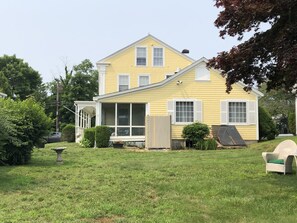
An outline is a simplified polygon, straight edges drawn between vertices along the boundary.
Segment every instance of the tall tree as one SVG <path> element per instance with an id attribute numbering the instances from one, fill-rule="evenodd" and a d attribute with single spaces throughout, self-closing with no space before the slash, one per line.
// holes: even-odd
<path id="1" fill-rule="evenodd" d="M 267 90 L 283 88 L 290 92 L 296 87 L 297 77 L 297 0 L 283 0 L 279 1 L 265 0 L 249 0 L 245 1 L 233 0 L 216 0 L 215 6 L 218 8 L 223 8 L 215 22 L 216 27 L 220 29 L 220 35 L 223 39 L 227 35 L 233 37 L 237 36 L 240 41 L 243 38 L 244 34 L 250 31 L 254 31 L 254 35 L 248 40 L 231 49 L 229 52 L 222 52 L 209 61 L 209 66 L 218 69 L 222 70 L 222 75 L 226 77 L 227 92 L 232 91 L 232 84 L 242 80 L 247 85 L 246 90 L 250 90 L 256 81 L 260 85 L 267 81 Z M 265 31 L 261 31 L 260 27 L 262 23 L 270 24 L 271 28 Z"/>
<path id="2" fill-rule="evenodd" d="M 46 101 L 46 108 L 47 114 L 51 114 L 54 119 L 56 100 L 57 86 L 59 86 L 59 106 L 60 122 L 65 123 L 74 123 L 75 118 L 74 114 L 70 110 L 74 111 L 74 101 L 78 100 L 82 100 L 89 101 L 98 94 L 98 71 L 94 67 L 90 60 L 86 59 L 79 64 L 75 66 L 70 70 L 66 65 L 65 68 L 65 75 L 60 75 L 59 79 L 58 79 L 48 84 L 48 88 L 51 93 Z M 57 85 L 56 83 L 60 83 Z"/>
<path id="3" fill-rule="evenodd" d="M 21 59 L 17 58 L 15 55 L 11 56 L 5 55 L 0 58 L 0 86 L 7 95 L 12 97 L 16 97 L 22 100 L 26 99 L 30 95 L 32 95 L 41 84 L 42 80 L 40 74 L 31 67 Z"/>

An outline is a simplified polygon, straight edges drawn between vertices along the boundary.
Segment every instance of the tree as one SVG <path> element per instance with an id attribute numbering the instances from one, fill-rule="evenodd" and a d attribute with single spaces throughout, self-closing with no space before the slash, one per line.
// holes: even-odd
<path id="1" fill-rule="evenodd" d="M 276 129 L 275 123 L 273 121 L 270 115 L 264 108 L 260 107 L 259 108 L 259 137 L 261 140 L 265 139 L 270 140 L 275 139 L 275 137 L 278 133 Z"/>
<path id="2" fill-rule="evenodd" d="M 291 92 L 287 92 L 287 91 L 283 89 L 279 89 L 277 90 L 273 89 L 269 91 L 266 90 L 266 84 L 263 84 L 260 89 L 260 91 L 265 92 L 264 96 L 260 98 L 259 103 L 259 105 L 265 109 L 273 118 L 277 125 L 278 129 L 280 133 L 287 133 L 289 128 L 288 125 L 288 118 L 290 113 L 294 112 L 295 108 L 295 97 Z"/>
<path id="3" fill-rule="evenodd" d="M 98 94 L 98 71 L 94 67 L 90 60 L 86 59 L 79 64 L 74 66 L 71 70 L 65 65 L 65 74 L 60 76 L 59 78 L 52 82 L 47 85 L 51 94 L 46 101 L 46 110 L 48 115 L 49 113 L 53 117 L 55 113 L 55 107 L 57 90 L 57 86 L 59 86 L 59 106 L 60 122 L 66 124 L 74 123 L 75 118 L 74 114 L 70 110 L 74 111 L 74 101 L 79 100 L 92 100 L 92 98 Z"/>
<path id="4" fill-rule="evenodd" d="M 240 41 L 246 32 L 254 31 L 253 36 L 248 40 L 231 49 L 229 52 L 222 52 L 210 60 L 208 66 L 222 70 L 222 75 L 226 77 L 227 92 L 231 92 L 233 84 L 239 81 L 243 81 L 246 86 L 245 90 L 250 90 L 255 83 L 259 85 L 267 81 L 267 90 L 284 88 L 288 91 L 292 91 L 296 87 L 297 79 L 297 17 L 297 0 L 291 0 L 272 1 L 262 0 L 246 1 L 224 0 L 216 0 L 215 6 L 218 8 L 222 7 L 224 10 L 220 12 L 218 17 L 215 21 L 215 26 L 220 29 L 220 35 L 223 39 L 227 35 L 232 37 L 237 36 Z M 265 31 L 260 31 L 260 26 L 264 23 L 268 24 L 272 27 Z"/>
<path id="5" fill-rule="evenodd" d="M 9 96 L 18 98 L 22 100 L 26 99 L 28 96 L 32 95 L 41 84 L 42 80 L 40 74 L 31 67 L 21 59 L 17 58 L 15 55 L 11 56 L 5 55 L 0 58 L 0 88 Z"/>

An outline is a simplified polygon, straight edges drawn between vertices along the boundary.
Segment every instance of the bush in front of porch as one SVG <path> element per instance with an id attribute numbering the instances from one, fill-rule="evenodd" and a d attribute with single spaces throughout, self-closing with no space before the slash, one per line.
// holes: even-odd
<path id="1" fill-rule="evenodd" d="M 96 146 L 96 147 L 100 148 L 104 148 L 109 146 L 109 142 L 111 134 L 111 130 L 110 127 L 106 126 L 96 126 L 95 136 Z"/>

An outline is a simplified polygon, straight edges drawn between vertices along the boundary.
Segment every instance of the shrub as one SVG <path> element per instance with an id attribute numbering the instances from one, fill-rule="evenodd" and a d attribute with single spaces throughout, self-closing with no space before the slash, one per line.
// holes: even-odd
<path id="1" fill-rule="evenodd" d="M 64 141 L 71 142 L 75 142 L 75 126 L 72 124 L 67 124 L 62 130 L 62 140 Z"/>
<path id="2" fill-rule="evenodd" d="M 198 143 L 199 147 L 202 140 L 203 141 L 205 137 L 209 135 L 210 132 L 208 127 L 206 124 L 202 124 L 202 123 L 197 122 L 186 126 L 183 128 L 182 137 L 186 139 L 185 140 L 192 142 L 193 146 L 194 145 Z"/>
<path id="3" fill-rule="evenodd" d="M 276 126 L 272 119 L 270 115 L 264 108 L 260 107 L 259 108 L 259 136 L 261 140 L 265 139 L 270 140 L 274 139 L 278 132 L 277 131 Z"/>
<path id="4" fill-rule="evenodd" d="M 295 119 L 296 120 L 295 114 L 296 113 L 293 112 L 289 113 L 288 118 L 288 122 L 289 132 L 295 134 L 296 134 L 296 123 Z"/>
<path id="5" fill-rule="evenodd" d="M 1 137 L 0 138 L 0 152 L 1 150 L 0 160 L 5 163 L 12 165 L 26 164 L 30 159 L 33 146 L 38 144 L 42 138 L 47 133 L 49 129 L 51 124 L 51 120 L 46 115 L 42 106 L 35 102 L 35 100 L 31 98 L 23 101 L 15 101 L 7 99 L 5 100 L 0 100 L 0 117 L 1 121 L 0 128 L 2 129 L 0 132 Z M 1 131 L 6 131 L 2 135 Z"/>
<path id="6" fill-rule="evenodd" d="M 205 140 L 201 140 L 197 141 L 194 145 L 195 149 L 202 150 L 216 150 L 217 148 L 217 143 L 215 139 L 211 138 Z"/>
<path id="7" fill-rule="evenodd" d="M 204 142 L 205 146 L 205 150 L 216 150 L 217 148 L 217 141 L 213 138 L 208 138 L 210 139 L 206 139 Z"/>
<path id="8" fill-rule="evenodd" d="M 96 126 L 95 138 L 96 142 L 96 147 L 101 148 L 107 147 L 109 146 L 109 142 L 111 133 L 111 129 L 109 127 L 105 126 Z"/>
<path id="9" fill-rule="evenodd" d="M 89 129 L 84 129 L 84 135 L 83 140 L 86 144 L 88 142 L 89 145 L 87 147 L 85 143 L 85 147 L 88 148 L 94 147 L 95 141 L 95 133 L 96 129 L 94 128 L 87 128 Z"/>

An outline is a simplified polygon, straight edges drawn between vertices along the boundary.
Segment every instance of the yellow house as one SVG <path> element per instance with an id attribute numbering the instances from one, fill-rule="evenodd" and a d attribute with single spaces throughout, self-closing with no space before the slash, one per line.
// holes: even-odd
<path id="1" fill-rule="evenodd" d="M 263 94 L 255 89 L 248 93 L 243 90 L 244 85 L 240 83 L 234 85 L 231 94 L 226 93 L 225 80 L 217 70 L 208 70 L 206 66 L 207 60 L 203 58 L 195 61 L 152 36 L 148 36 L 99 61 L 97 65 L 99 72 L 99 96 L 95 97 L 92 102 L 82 102 L 76 101 L 76 128 L 77 140 L 81 136 L 83 128 L 90 127 L 90 118 L 96 115 L 96 125 L 106 125 L 113 128 L 112 141 L 120 140 L 134 142 L 145 142 L 148 127 L 148 123 L 144 120 L 149 116 L 171 116 L 169 130 L 171 145 L 181 145 L 176 142 L 182 142 L 182 130 L 185 125 L 198 121 L 204 123 L 209 126 L 228 125 L 236 126 L 237 130 L 245 141 L 255 141 L 259 140 L 258 131 L 258 99 Z"/>

